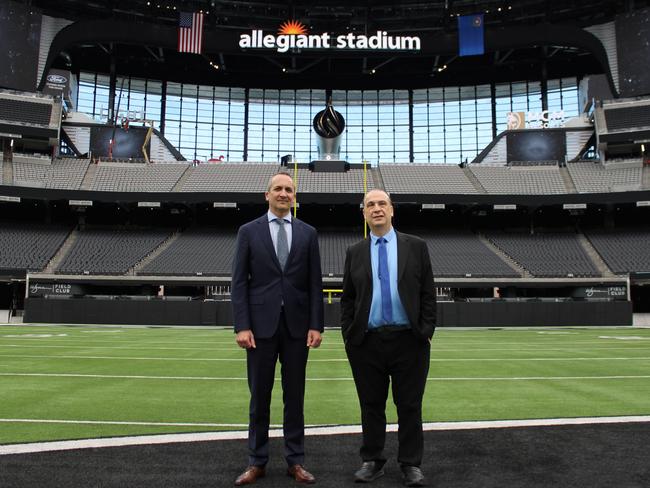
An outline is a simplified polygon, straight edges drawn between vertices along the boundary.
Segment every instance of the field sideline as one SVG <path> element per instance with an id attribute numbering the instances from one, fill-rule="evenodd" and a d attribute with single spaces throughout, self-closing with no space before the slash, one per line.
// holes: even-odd
<path id="1" fill-rule="evenodd" d="M 0 444 L 149 434 L 241 430 L 246 428 L 248 396 L 244 352 L 235 345 L 232 330 L 209 328 L 132 328 L 80 326 L 22 326 L 0 326 Z M 650 415 L 650 328 L 551 328 L 545 329 L 439 329 L 433 339 L 431 366 L 423 411 L 424 422 L 447 422 Z M 305 410 L 308 426 L 353 425 L 360 423 L 357 399 L 339 330 L 326 331 L 322 347 L 310 353 Z M 274 392 L 272 424 L 281 424 L 281 390 L 278 383 Z M 388 422 L 396 421 L 394 407 L 390 404 Z"/>

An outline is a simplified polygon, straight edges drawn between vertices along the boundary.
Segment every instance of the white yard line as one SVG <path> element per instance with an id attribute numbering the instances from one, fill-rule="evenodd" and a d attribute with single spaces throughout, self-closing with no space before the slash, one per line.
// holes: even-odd
<path id="1" fill-rule="evenodd" d="M 242 440 L 247 438 L 247 430 L 226 432 L 210 432 L 190 434 L 168 434 L 77 440 L 4 445 L 0 445 L 0 455 L 20 454 L 94 448 L 177 443 L 199 442 L 229 440 Z M 442 422 L 424 423 L 423 428 L 427 431 L 460 430 L 498 428 L 579 425 L 650 422 L 650 416 L 620 416 L 615 417 L 556 418 L 550 419 L 510 420 L 487 421 L 451 422 Z M 325 435 L 359 434 L 362 428 L 357 425 L 306 427 L 305 434 L 310 436 Z M 270 429 L 269 437 L 282 437 L 282 429 Z M 397 424 L 391 424 L 386 427 L 389 432 L 397 432 Z M 88 421 L 78 421 L 83 424 Z"/>
<path id="2" fill-rule="evenodd" d="M 0 357 L 11 358 L 66 359 L 93 359 L 126 361 L 127 360 L 147 361 L 200 362 L 246 362 L 246 357 L 230 358 L 185 358 L 163 357 L 139 357 L 117 356 L 92 356 L 70 355 L 22 355 L 0 354 Z M 546 358 L 431 358 L 429 362 L 523 362 L 540 361 L 544 362 L 555 361 L 641 361 L 650 360 L 650 357 L 568 357 Z M 311 358 L 308 362 L 348 362 L 348 358 L 331 358 L 327 359 Z"/>
<path id="3" fill-rule="evenodd" d="M 191 381 L 246 381 L 247 377 L 225 377 L 203 376 L 164 376 L 142 375 L 120 375 L 98 374 L 58 373 L 34 373 L 0 372 L 0 377 L 38 377 L 71 378 L 116 379 L 170 380 Z M 649 379 L 650 375 L 608 375 L 606 376 L 533 376 L 511 377 L 428 377 L 426 381 L 531 381 L 595 380 L 616 380 L 639 379 Z M 353 377 L 307 377 L 305 381 L 353 381 Z M 280 377 L 276 377 L 274 381 L 280 381 Z"/>
<path id="4" fill-rule="evenodd" d="M 238 423 L 202 423 L 180 422 L 153 422 L 131 421 L 118 421 L 96 420 L 75 420 L 53 419 L 26 419 L 0 418 L 0 423 L 24 423 L 47 424 L 64 424 L 87 425 L 123 425 L 146 426 L 179 426 L 202 427 L 231 428 L 245 428 L 249 425 Z M 281 428 L 281 425 L 270 425 L 274 428 Z"/>
<path id="5" fill-rule="evenodd" d="M 61 344 L 54 345 L 32 344 L 4 344 L 0 343 L 0 348 L 11 348 L 36 349 L 40 348 L 73 349 L 77 348 L 82 349 L 128 350 L 181 350 L 204 351 L 218 351 L 241 352 L 241 350 L 233 344 L 232 347 L 214 347 L 210 346 L 202 347 L 152 347 L 148 345 L 128 346 L 110 346 L 83 344 L 79 345 Z M 532 346 L 528 347 L 506 348 L 471 348 L 471 352 L 514 351 L 518 352 L 555 351 L 574 351 L 577 349 L 584 349 L 596 351 L 609 350 L 650 350 L 650 344 L 631 344 L 627 346 L 609 347 L 597 347 L 579 348 L 574 346 L 552 347 L 536 347 Z M 438 353 L 457 352 L 467 352 L 467 347 L 455 349 L 449 348 L 438 348 L 432 347 L 431 352 L 434 354 Z M 343 348 L 328 348 L 321 346 L 320 348 L 310 351 L 314 354 L 318 354 L 324 351 L 339 351 L 344 352 Z"/>

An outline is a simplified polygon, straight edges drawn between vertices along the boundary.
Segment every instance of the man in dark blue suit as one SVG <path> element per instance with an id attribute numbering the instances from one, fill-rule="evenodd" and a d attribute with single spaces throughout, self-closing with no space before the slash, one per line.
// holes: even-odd
<path id="1" fill-rule="evenodd" d="M 267 214 L 242 226 L 239 230 L 233 266 L 231 293 L 237 345 L 247 350 L 247 369 L 250 394 L 248 447 L 249 451 L 248 467 L 235 481 L 236 486 L 250 484 L 264 476 L 269 454 L 269 437 L 270 407 L 276 361 L 280 358 L 284 406 L 284 417 L 283 421 L 287 474 L 302 483 L 314 483 L 315 479 L 304 467 L 304 411 L 305 373 L 309 348 L 320 346 L 323 321 L 322 278 L 317 234 L 314 228 L 290 215 L 295 196 L 295 187 L 292 179 L 288 173 L 278 173 L 270 179 L 265 197 L 269 205 Z"/>

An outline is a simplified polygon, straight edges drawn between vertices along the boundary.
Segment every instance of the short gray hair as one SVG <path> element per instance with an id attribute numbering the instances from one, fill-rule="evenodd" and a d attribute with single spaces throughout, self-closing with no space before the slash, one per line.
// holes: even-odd
<path id="1" fill-rule="evenodd" d="M 292 184 L 294 188 L 294 192 L 295 190 L 295 183 L 291 174 L 284 170 L 280 170 L 271 176 L 268 181 L 267 187 L 267 191 L 270 191 L 272 185 L 272 181 L 275 177 L 279 175 L 283 175 L 287 176 L 292 180 Z"/>

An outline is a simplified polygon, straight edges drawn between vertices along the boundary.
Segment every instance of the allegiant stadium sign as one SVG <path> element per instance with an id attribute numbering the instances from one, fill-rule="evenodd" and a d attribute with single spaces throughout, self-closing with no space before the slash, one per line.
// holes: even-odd
<path id="1" fill-rule="evenodd" d="M 243 49 L 273 49 L 281 53 L 296 49 L 333 49 L 350 50 L 419 51 L 421 47 L 421 39 L 416 36 L 393 36 L 384 31 L 377 31 L 376 34 L 370 36 L 352 33 L 333 35 L 327 32 L 320 34 L 292 33 L 266 34 L 261 30 L 254 30 L 249 34 L 240 34 L 239 47 Z"/>

